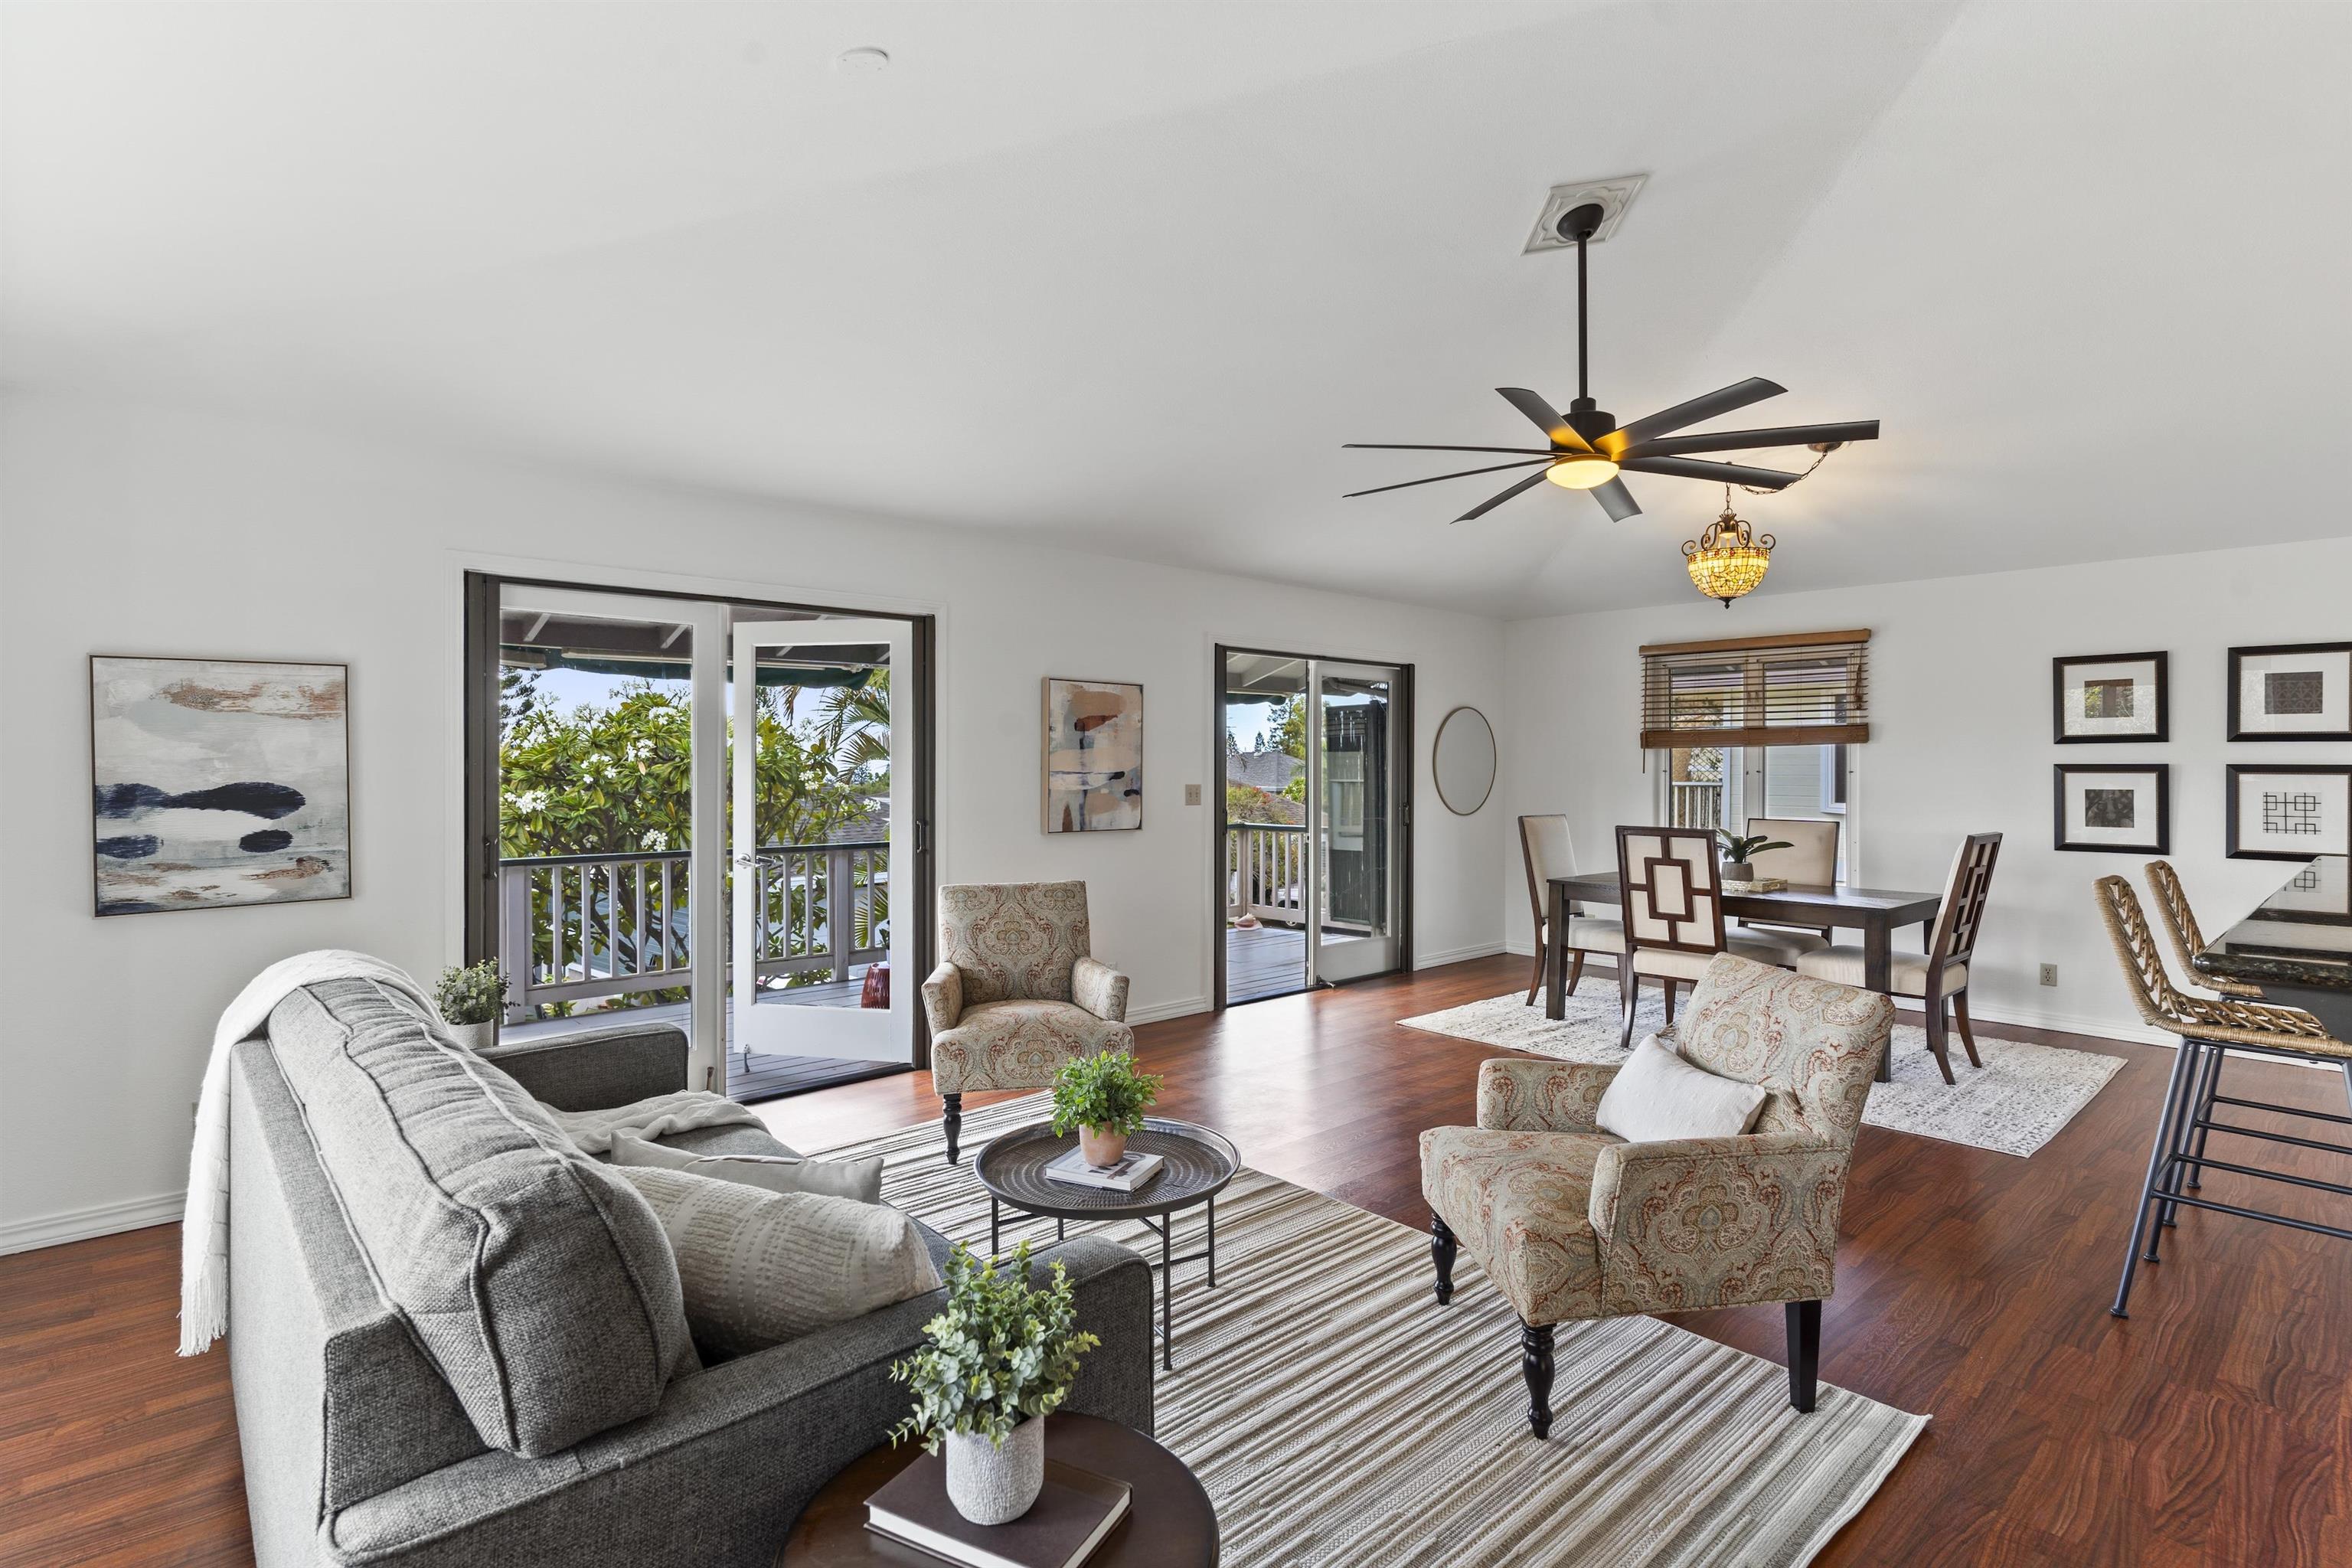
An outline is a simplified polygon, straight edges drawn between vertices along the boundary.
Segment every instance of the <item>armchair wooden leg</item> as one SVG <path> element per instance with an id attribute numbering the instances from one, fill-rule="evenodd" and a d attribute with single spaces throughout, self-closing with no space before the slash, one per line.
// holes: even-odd
<path id="1" fill-rule="evenodd" d="M 1435 1294 L 1440 1305 L 1449 1304 L 1454 1289 L 1452 1273 L 1458 1250 L 1458 1240 L 1442 1215 L 1433 1211 L 1431 1218 L 1431 1254 L 1436 1270 Z"/>
<path id="2" fill-rule="evenodd" d="M 1821 1303 L 1819 1300 L 1790 1301 L 1785 1304 L 1790 1406 L 1799 1413 L 1811 1413 L 1815 1410 L 1821 1327 Z"/>
<path id="3" fill-rule="evenodd" d="M 1585 956 L 1583 949 L 1570 950 L 1570 964 L 1565 988 L 1569 994 L 1574 995 L 1580 978 Z"/>
<path id="4" fill-rule="evenodd" d="M 1552 1325 L 1532 1326 L 1523 1322 L 1521 1339 L 1523 1373 L 1529 1398 L 1528 1414 L 1531 1429 L 1538 1439 L 1547 1438 L 1551 1423 L 1549 1399 L 1554 1375 L 1554 1329 Z"/>
<path id="5" fill-rule="evenodd" d="M 943 1119 L 948 1163 L 952 1165 L 958 1163 L 960 1132 L 961 1122 L 961 1093 L 950 1093 L 942 1096 L 944 1110 Z"/>
<path id="6" fill-rule="evenodd" d="M 1946 999 L 1931 994 L 1923 998 L 1927 1039 L 1945 1082 L 1952 1086 L 1957 1082 L 1951 1069 L 1948 1054 L 1948 1026 L 1946 1014 Z"/>
<path id="7" fill-rule="evenodd" d="M 1954 1019 L 1968 1059 L 1971 1067 L 1981 1069 L 1983 1065 L 1974 1040 L 1967 1006 L 1967 994 L 1964 989 L 1950 997 Z"/>

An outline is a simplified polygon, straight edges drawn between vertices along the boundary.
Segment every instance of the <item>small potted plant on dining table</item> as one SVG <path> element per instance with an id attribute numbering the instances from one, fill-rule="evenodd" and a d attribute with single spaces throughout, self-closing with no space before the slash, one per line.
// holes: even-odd
<path id="1" fill-rule="evenodd" d="M 1053 1129 L 1058 1137 L 1076 1128 L 1083 1155 L 1088 1164 L 1101 1170 L 1115 1165 L 1124 1154 L 1128 1139 L 1143 1127 L 1146 1110 L 1155 1102 L 1163 1077 L 1139 1072 L 1130 1052 L 1106 1050 L 1098 1054 L 1073 1058 L 1057 1070 L 1053 1091 Z"/>
<path id="2" fill-rule="evenodd" d="M 1718 827 L 1716 832 L 1724 844 L 1720 869 L 1721 878 L 1727 881 L 1752 881 L 1756 879 L 1750 858 L 1756 853 L 1793 847 L 1788 842 L 1770 838 L 1764 835 L 1736 835 Z"/>
<path id="3" fill-rule="evenodd" d="M 889 1369 L 892 1380 L 908 1384 L 917 1397 L 914 1410 L 890 1431 L 893 1442 L 914 1437 L 930 1453 L 946 1447 L 946 1489 L 961 1516 L 982 1526 L 1009 1522 L 1029 1510 L 1043 1487 L 1044 1417 L 1066 1399 L 1084 1352 L 1100 1344 L 1097 1336 L 1076 1329 L 1073 1294 L 1064 1266 L 1056 1260 L 1045 1287 L 1031 1285 L 1028 1245 L 1024 1242 L 1000 1275 L 997 1260 L 978 1260 L 959 1242 L 947 1265 L 948 1305 L 925 1327 L 929 1346 Z"/>

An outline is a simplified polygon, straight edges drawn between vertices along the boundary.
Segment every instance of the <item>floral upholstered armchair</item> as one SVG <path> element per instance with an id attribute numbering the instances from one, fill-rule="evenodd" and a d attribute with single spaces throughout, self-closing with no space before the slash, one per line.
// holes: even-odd
<path id="1" fill-rule="evenodd" d="M 921 988 L 929 1029 L 934 1088 L 943 1100 L 948 1161 L 957 1162 L 963 1092 L 1049 1088 L 1065 1061 L 1107 1049 L 1132 1050 L 1133 1034 L 1125 1022 L 1129 979 L 1090 956 L 1086 884 L 1072 882 L 951 885 L 940 889 L 940 963 Z"/>
<path id="2" fill-rule="evenodd" d="M 1801 1413 L 1814 1408 L 1821 1301 L 1832 1293 L 1839 1217 L 1856 1128 L 1895 1016 L 1886 996 L 1723 954 L 1706 966 L 1675 1044 L 1691 1065 L 1769 1090 L 1751 1133 L 1633 1144 L 1597 1129 L 1594 1113 L 1617 1066 L 1519 1059 L 1486 1060 L 1480 1068 L 1476 1128 L 1440 1127 L 1421 1133 L 1423 1188 L 1430 1205 L 1438 1302 L 1450 1301 L 1456 1247 L 1466 1247 L 1519 1317 L 1531 1427 L 1540 1439 L 1549 1429 L 1554 1325 L 1562 1321 L 1746 1304 L 1786 1302 L 1791 1405 Z"/>

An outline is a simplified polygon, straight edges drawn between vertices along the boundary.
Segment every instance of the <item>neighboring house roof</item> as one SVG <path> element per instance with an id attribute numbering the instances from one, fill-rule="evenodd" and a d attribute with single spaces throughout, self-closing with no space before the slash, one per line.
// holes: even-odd
<path id="1" fill-rule="evenodd" d="M 1292 783 L 1302 768 L 1301 760 L 1281 752 L 1263 751 L 1245 753 L 1228 753 L 1227 761 L 1228 781 L 1277 793 Z"/>

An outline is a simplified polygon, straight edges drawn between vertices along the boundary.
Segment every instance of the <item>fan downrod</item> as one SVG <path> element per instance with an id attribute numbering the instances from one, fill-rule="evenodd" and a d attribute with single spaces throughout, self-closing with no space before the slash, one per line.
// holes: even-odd
<path id="1" fill-rule="evenodd" d="M 1586 244 L 1597 232 L 1606 214 L 1600 203 L 1584 203 L 1562 215 L 1556 226 L 1562 238 L 1575 245 L 1577 257 L 1579 394 L 1562 417 L 1588 444 L 1613 432 L 1618 427 L 1612 415 L 1599 409 L 1589 391 L 1589 356 L 1586 322 L 1587 312 Z"/>

